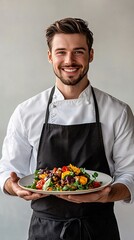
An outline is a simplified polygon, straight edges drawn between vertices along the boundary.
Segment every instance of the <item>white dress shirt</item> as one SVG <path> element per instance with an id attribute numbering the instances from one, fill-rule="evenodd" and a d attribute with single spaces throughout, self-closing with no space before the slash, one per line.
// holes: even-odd
<path id="1" fill-rule="evenodd" d="M 46 110 L 51 88 L 50 88 L 18 105 L 10 119 L 7 130 L 6 136 L 4 140 L 2 151 L 2 158 L 0 161 L 0 186 L 2 190 L 5 182 L 10 176 L 10 172 L 13 171 L 17 173 L 20 178 L 27 175 L 31 174 L 35 171 L 37 162 L 37 154 L 41 132 L 45 118 Z M 94 89 L 99 109 L 100 121 L 102 125 L 102 131 L 105 151 L 111 174 L 114 178 L 116 182 L 125 184 L 131 192 L 131 202 L 134 202 L 134 118 L 131 110 L 128 105 L 101 91 L 95 88 Z M 52 102 L 49 107 L 49 123 L 64 125 L 69 125 L 87 123 L 95 122 L 95 110 L 93 98 L 90 84 L 80 95 L 78 99 L 73 99 L 65 100 L 61 92 L 56 87 Z"/>

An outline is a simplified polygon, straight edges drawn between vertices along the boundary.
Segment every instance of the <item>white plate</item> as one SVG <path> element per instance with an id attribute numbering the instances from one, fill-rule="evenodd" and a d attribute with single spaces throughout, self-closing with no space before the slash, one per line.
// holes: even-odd
<path id="1" fill-rule="evenodd" d="M 96 172 L 98 173 L 98 176 L 96 180 L 103 183 L 102 184 L 100 187 L 86 190 L 82 190 L 68 191 L 50 191 L 38 190 L 25 187 L 26 186 L 31 185 L 34 180 L 34 174 L 29 175 L 20 179 L 18 182 L 19 186 L 26 190 L 30 190 L 29 191 L 43 194 L 56 195 L 58 194 L 63 195 L 78 194 L 82 194 L 94 192 L 101 190 L 105 187 L 109 185 L 110 185 L 113 180 L 112 177 L 106 174 L 100 172 Z M 91 175 L 95 172 L 97 171 L 94 171 L 86 170 L 87 173 Z"/>

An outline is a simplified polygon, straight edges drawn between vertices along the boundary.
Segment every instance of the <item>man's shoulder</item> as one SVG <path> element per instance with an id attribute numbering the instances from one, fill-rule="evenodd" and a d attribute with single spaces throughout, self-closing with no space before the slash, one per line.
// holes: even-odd
<path id="1" fill-rule="evenodd" d="M 36 115 L 40 115 L 44 112 L 47 107 L 47 105 L 50 93 L 52 88 L 49 88 L 33 96 L 19 104 L 16 108 L 13 115 L 20 116 L 23 118 L 31 118 L 31 117 Z"/>
<path id="2" fill-rule="evenodd" d="M 99 105 L 99 103 L 100 103 L 104 105 L 107 105 L 108 104 L 112 106 L 113 104 L 116 108 L 116 106 L 120 108 L 124 108 L 129 105 L 126 105 L 128 104 L 119 99 L 106 92 L 101 90 L 97 88 L 94 88 L 94 91 Z"/>
<path id="3" fill-rule="evenodd" d="M 42 105 L 42 104 L 44 105 L 48 101 L 50 93 L 52 88 L 49 88 L 31 97 L 19 104 L 20 109 L 21 108 L 25 108 L 35 106 L 37 105 L 38 107 Z"/>

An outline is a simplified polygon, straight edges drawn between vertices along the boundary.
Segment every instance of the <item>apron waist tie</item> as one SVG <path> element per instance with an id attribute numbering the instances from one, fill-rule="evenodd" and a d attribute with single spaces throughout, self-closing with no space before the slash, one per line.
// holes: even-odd
<path id="1" fill-rule="evenodd" d="M 73 232 L 71 228 L 73 226 L 71 226 L 73 222 L 77 222 L 78 223 L 79 239 L 77 240 L 83 240 L 82 234 L 83 235 L 82 231 L 82 227 L 85 231 L 83 232 L 85 232 L 88 238 L 85 239 L 91 240 L 95 240 L 93 231 L 89 224 L 88 223 L 88 217 L 84 216 L 86 217 L 77 217 L 65 219 L 62 218 L 58 219 L 52 216 L 51 217 L 46 214 L 45 215 L 39 212 L 34 211 L 33 214 L 34 215 L 38 218 L 42 218 L 50 220 L 54 220 L 58 221 L 63 222 L 63 226 L 60 234 L 60 239 L 63 240 L 68 240 L 67 236 L 66 235 L 67 231 L 72 231 L 73 234 Z M 69 228 L 71 229 L 68 229 Z"/>
<path id="2" fill-rule="evenodd" d="M 60 239 L 62 240 L 66 240 L 66 235 L 65 237 L 66 233 L 66 232 L 73 222 L 76 221 L 78 222 L 78 228 L 80 233 L 79 236 L 80 236 L 79 240 L 82 240 L 82 231 L 81 233 L 82 219 L 80 218 L 72 218 L 70 219 L 64 223 L 60 236 Z M 88 227 L 87 228 L 86 224 L 83 225 L 85 225 L 85 229 L 88 235 L 89 240 L 93 240 L 93 239 L 90 234 Z"/>

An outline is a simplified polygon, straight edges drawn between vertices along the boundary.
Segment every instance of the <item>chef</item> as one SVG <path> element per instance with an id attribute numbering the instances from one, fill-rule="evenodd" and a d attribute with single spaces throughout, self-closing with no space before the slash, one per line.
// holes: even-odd
<path id="1" fill-rule="evenodd" d="M 7 194 L 16 195 L 26 200 L 32 200 L 31 205 L 33 213 L 29 229 L 28 240 L 58 240 L 62 239 L 69 240 L 120 240 L 119 232 L 114 212 L 114 202 L 121 200 L 127 203 L 132 203 L 134 198 L 134 118 L 130 106 L 92 86 L 87 75 L 90 63 L 93 61 L 94 53 L 92 46 L 93 42 L 93 35 L 85 21 L 77 18 L 66 18 L 60 20 L 49 26 L 46 31 L 46 35 L 48 47 L 48 60 L 52 65 L 56 80 L 54 87 L 50 88 L 20 104 L 16 109 L 10 119 L 6 136 L 4 141 L 0 169 L 0 184 L 3 192 Z M 114 179 L 112 184 L 97 192 L 79 195 L 45 195 L 24 190 L 18 186 L 18 179 L 27 175 L 31 174 L 37 169 L 60 167 L 71 163 L 76 166 L 104 173 L 109 175 Z"/>

